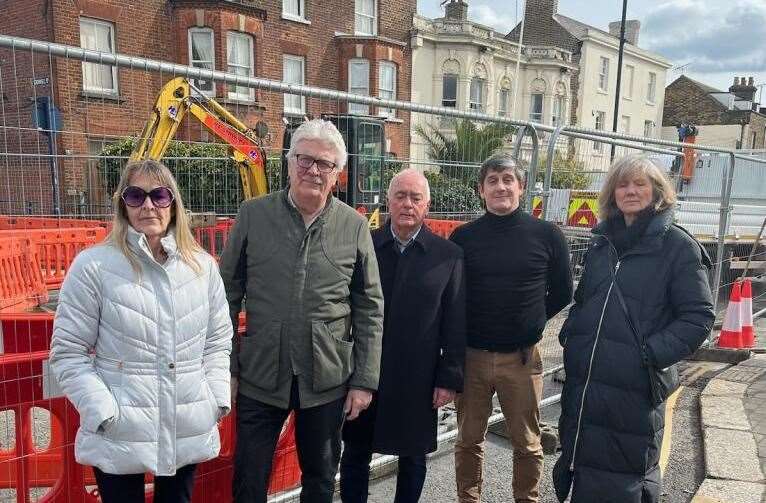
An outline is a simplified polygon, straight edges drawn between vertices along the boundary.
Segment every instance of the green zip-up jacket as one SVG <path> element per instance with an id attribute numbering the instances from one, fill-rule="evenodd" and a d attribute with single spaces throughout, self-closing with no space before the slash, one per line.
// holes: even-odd
<path id="1" fill-rule="evenodd" d="M 242 204 L 221 258 L 221 272 L 226 290 L 232 321 L 235 327 L 244 298 L 247 321 L 246 335 L 234 337 L 231 358 L 231 374 L 239 379 L 239 392 L 245 396 L 281 408 L 288 408 L 293 375 L 298 377 L 300 408 L 318 406 L 343 397 L 350 387 L 375 391 L 378 385 L 383 321 L 383 298 L 375 254 L 367 222 L 351 208 L 332 196 L 320 216 L 307 228 L 299 212 L 289 201 L 287 189 Z"/>

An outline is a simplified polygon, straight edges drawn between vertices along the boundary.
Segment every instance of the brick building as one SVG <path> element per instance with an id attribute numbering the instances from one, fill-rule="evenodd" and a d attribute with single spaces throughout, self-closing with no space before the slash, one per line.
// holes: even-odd
<path id="1" fill-rule="evenodd" d="M 683 123 L 690 123 L 699 127 L 696 142 L 728 148 L 766 149 L 766 109 L 756 102 L 756 88 L 753 77 L 735 77 L 733 84 L 728 91 L 722 91 L 694 80 L 683 75 L 667 86 L 665 94 L 665 112 L 663 120 L 663 139 L 678 141 L 676 126 Z"/>
<path id="2" fill-rule="evenodd" d="M 416 0 L 139 0 L 130 3 L 117 0 L 7 0 L 0 23 L 0 33 L 183 64 L 275 80 L 408 101 L 410 97 L 411 65 L 409 31 L 416 8 Z M 104 202 L 103 184 L 87 157 L 100 152 L 104 144 L 140 132 L 159 89 L 172 75 L 52 58 L 21 51 L 1 50 L 3 125 L 13 133 L 0 138 L 5 155 L 0 170 L 0 185 L 6 193 L 0 193 L 0 212 L 50 213 L 53 209 L 53 172 L 58 173 L 62 213 L 72 213 L 95 199 Z M 387 151 L 400 157 L 409 156 L 409 114 L 399 111 L 349 106 L 337 100 L 306 98 L 197 80 L 196 86 L 223 104 L 250 126 L 263 119 L 271 130 L 267 146 L 273 152 L 281 147 L 283 120 L 326 113 L 356 113 L 386 117 Z M 49 156 L 48 136 L 37 131 L 32 112 L 35 99 L 49 97 L 60 114 L 60 131 L 53 146 L 54 156 Z M 209 139 L 199 127 L 187 127 L 176 135 L 183 140 Z"/>

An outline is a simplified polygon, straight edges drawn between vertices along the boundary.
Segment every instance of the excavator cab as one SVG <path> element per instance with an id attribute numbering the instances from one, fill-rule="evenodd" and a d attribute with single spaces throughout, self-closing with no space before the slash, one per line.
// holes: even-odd
<path id="1" fill-rule="evenodd" d="M 371 213 L 385 202 L 382 184 L 385 153 L 385 121 L 377 118 L 354 115 L 339 115 L 323 114 L 321 118 L 331 121 L 337 127 L 344 139 L 348 153 L 348 161 L 338 178 L 338 182 L 334 192 L 337 197 L 350 206 L 364 213 Z M 287 154 L 293 133 L 303 121 L 290 121 L 285 128 L 283 139 L 281 186 L 286 188 L 288 181 Z"/>

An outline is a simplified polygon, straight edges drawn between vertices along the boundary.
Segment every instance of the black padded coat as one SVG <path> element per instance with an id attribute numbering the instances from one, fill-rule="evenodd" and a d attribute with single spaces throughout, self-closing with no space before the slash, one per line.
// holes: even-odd
<path id="1" fill-rule="evenodd" d="M 586 259 L 584 272 L 575 294 L 575 302 L 559 336 L 564 349 L 565 381 L 559 425 L 562 453 L 554 468 L 554 486 L 561 502 L 572 491 L 571 503 L 657 503 L 661 492 L 659 461 L 664 425 L 664 403 L 655 407 L 650 396 L 649 373 L 652 366 L 663 368 L 676 363 L 696 350 L 710 332 L 714 318 L 708 275 L 710 260 L 704 250 L 686 231 L 672 223 L 672 210 L 654 214 L 639 242 L 619 257 L 602 224 L 596 227 Z M 641 349 L 631 330 L 614 290 L 613 281 L 619 286 L 637 330 L 646 341 L 646 347 Z"/>

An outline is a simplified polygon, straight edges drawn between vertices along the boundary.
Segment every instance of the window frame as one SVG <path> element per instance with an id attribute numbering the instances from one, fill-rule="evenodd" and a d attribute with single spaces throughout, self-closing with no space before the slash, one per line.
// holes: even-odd
<path id="1" fill-rule="evenodd" d="M 386 60 L 378 62 L 378 97 L 381 99 L 397 100 L 398 84 L 398 71 L 397 66 L 394 62 Z M 388 118 L 396 118 L 396 109 L 385 107 L 378 107 L 377 115 Z M 384 88 L 383 73 L 383 68 L 390 68 L 392 72 L 391 88 L 387 89 Z M 390 93 L 390 96 L 384 96 L 383 93 Z"/>
<path id="2" fill-rule="evenodd" d="M 632 100 L 634 91 L 635 70 L 635 66 L 631 65 L 625 65 L 626 72 L 629 76 L 628 80 L 628 84 L 626 87 L 626 92 L 623 96 L 625 99 Z"/>
<path id="3" fill-rule="evenodd" d="M 458 86 L 459 78 L 458 74 L 450 73 L 444 73 L 442 76 L 442 107 L 449 108 L 457 108 L 458 94 Z M 454 97 L 451 99 L 445 99 L 445 81 L 447 78 L 454 79 Z M 444 102 L 452 102 L 452 104 L 447 104 Z"/>
<path id="4" fill-rule="evenodd" d="M 287 11 L 286 6 L 287 0 L 282 0 L 282 17 L 286 19 L 307 22 L 306 14 L 305 5 L 305 0 L 298 0 L 298 15 Z"/>
<path id="5" fill-rule="evenodd" d="M 598 85 L 598 90 L 607 94 L 609 85 L 610 61 L 608 57 L 600 56 L 599 62 Z"/>
<path id="6" fill-rule="evenodd" d="M 631 126 L 631 116 L 627 115 L 622 115 L 620 120 L 621 132 L 625 134 L 630 134 Z"/>
<path id="7" fill-rule="evenodd" d="M 286 83 L 292 83 L 296 85 L 306 85 L 306 60 L 305 56 L 301 56 L 289 54 L 283 54 L 283 65 L 282 80 Z M 306 115 L 306 101 L 305 96 L 285 93 L 283 96 L 283 113 L 290 115 Z M 285 76 L 286 74 L 285 69 L 287 61 L 299 62 L 301 66 L 301 82 L 287 82 Z M 300 108 L 288 108 L 288 99 L 296 96 L 300 98 Z"/>
<path id="8" fill-rule="evenodd" d="M 370 96 L 370 60 L 363 58 L 353 58 L 348 60 L 348 92 L 351 94 L 358 94 L 364 96 Z M 352 66 L 361 65 L 363 62 L 366 67 L 366 85 L 364 93 L 354 92 L 355 89 L 363 89 L 360 87 L 352 87 Z M 354 115 L 369 115 L 369 105 L 348 102 L 348 113 Z"/>
<path id="9" fill-rule="evenodd" d="M 510 89 L 506 88 L 500 88 L 498 94 L 497 115 L 501 117 L 507 117 L 509 113 Z M 505 102 L 503 105 L 503 95 L 505 98 Z"/>
<path id="10" fill-rule="evenodd" d="M 377 0 L 355 0 L 354 5 L 354 35 L 373 36 L 378 36 L 378 9 Z M 370 33 L 361 31 L 357 20 L 358 15 L 372 20 L 372 30 Z M 373 12 L 372 16 L 360 12 L 359 9 L 360 2 L 364 2 L 367 1 L 372 1 Z"/>
<path id="11" fill-rule="evenodd" d="M 485 90 L 487 84 L 486 80 L 478 77 L 472 77 L 469 86 L 469 91 L 468 110 L 483 113 L 486 106 L 486 94 Z M 476 88 L 479 90 L 479 101 L 474 101 L 474 95 L 475 83 L 479 84 Z"/>
<path id="12" fill-rule="evenodd" d="M 227 49 L 227 71 L 230 73 L 237 73 L 232 71 L 232 67 L 244 68 L 248 69 L 248 77 L 255 77 L 254 36 L 242 32 L 229 30 L 226 35 Z M 241 64 L 232 64 L 229 60 L 229 45 L 232 37 L 239 38 L 246 40 L 249 48 L 248 53 L 250 60 L 250 65 L 246 66 Z M 247 94 L 241 94 L 238 90 L 238 86 L 229 83 L 227 95 L 229 99 L 250 102 L 255 102 L 255 88 L 245 87 Z"/>
<path id="13" fill-rule="evenodd" d="M 104 65 L 97 63 L 82 62 L 82 88 L 83 92 L 99 94 L 109 96 L 117 96 L 119 93 L 118 70 L 117 65 Z M 95 67 L 104 66 L 111 67 L 112 79 L 113 86 L 108 88 L 86 85 L 86 73 L 85 69 L 90 67 L 85 65 L 92 65 Z M 116 54 L 116 27 L 114 23 L 84 16 L 79 16 L 79 27 L 80 47 L 86 49 L 83 45 L 83 22 L 91 24 L 95 26 L 100 25 L 109 28 L 110 41 L 112 48 L 111 54 Z M 106 52 L 97 48 L 92 50 Z"/>
<path id="14" fill-rule="evenodd" d="M 645 120 L 644 123 L 644 137 L 649 138 L 653 138 L 654 136 L 654 129 L 655 125 L 654 121 L 650 120 Z"/>
<path id="15" fill-rule="evenodd" d="M 648 72 L 647 92 L 646 101 L 650 104 L 656 104 L 657 73 L 653 72 Z"/>
<path id="16" fill-rule="evenodd" d="M 605 127 L 606 116 L 606 112 L 602 111 L 596 111 L 595 115 L 594 130 L 603 131 Z M 593 150 L 598 153 L 603 153 L 603 142 L 595 141 L 593 143 Z"/>
<path id="17" fill-rule="evenodd" d="M 554 95 L 553 99 L 551 117 L 551 126 L 557 127 L 561 125 L 565 122 L 566 116 L 566 96 L 562 95 Z"/>
<path id="18" fill-rule="evenodd" d="M 214 72 L 216 68 L 215 39 L 215 33 L 213 29 L 209 27 L 198 27 L 189 27 L 187 31 L 188 57 L 189 66 L 196 68 L 207 69 L 203 67 L 195 66 L 193 58 L 192 43 L 194 33 L 206 33 L 210 35 L 211 42 L 212 68 Z M 198 79 L 191 79 L 191 83 L 201 91 L 204 96 L 213 97 L 216 95 L 216 82 L 211 80 L 212 90 L 205 90 L 201 88 L 197 82 Z"/>
<path id="19" fill-rule="evenodd" d="M 530 122 L 542 123 L 544 115 L 544 93 L 530 93 L 530 103 L 529 118 Z M 536 112 L 536 100 L 539 96 L 539 112 Z"/>

